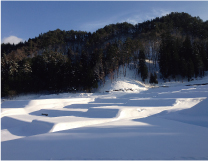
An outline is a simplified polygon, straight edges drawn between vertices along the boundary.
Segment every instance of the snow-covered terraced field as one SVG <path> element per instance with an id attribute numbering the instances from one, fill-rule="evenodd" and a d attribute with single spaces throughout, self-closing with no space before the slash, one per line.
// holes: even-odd
<path id="1" fill-rule="evenodd" d="M 2 100 L 1 107 L 1 159 L 18 160 L 47 160 L 51 160 L 96 159 L 117 160 L 124 159 L 128 160 L 135 159 L 137 160 L 142 159 L 146 160 L 153 159 L 178 159 L 182 160 L 189 159 L 195 159 L 199 160 L 208 159 L 208 85 L 186 86 L 186 83 L 175 83 L 166 87 L 151 88 L 145 87 L 139 82 L 128 79 L 114 81 L 107 89 L 106 85 L 102 90 L 107 90 L 110 92 L 98 93 L 84 93 L 70 94 L 66 93 L 57 95 L 36 95 L 24 96 L 11 100 Z M 112 91 L 121 87 L 133 89 L 129 91 Z"/>

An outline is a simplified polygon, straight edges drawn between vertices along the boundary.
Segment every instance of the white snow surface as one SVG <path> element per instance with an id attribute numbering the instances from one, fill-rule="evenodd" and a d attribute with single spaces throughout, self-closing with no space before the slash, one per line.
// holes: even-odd
<path id="1" fill-rule="evenodd" d="M 184 86 L 188 84 L 193 84 L 208 83 L 208 77 L 184 83 L 178 82 L 160 83 L 154 88 L 147 84 L 135 80 L 135 71 L 127 69 L 127 73 L 125 77 L 120 74 L 113 80 L 107 80 L 104 86 L 100 87 L 98 91 L 94 93 L 67 93 L 48 95 L 35 95 L 21 96 L 11 100 L 1 100 L 1 159 L 6 160 L 102 160 L 176 160 L 191 160 L 195 159 L 200 160 L 208 160 L 208 85 L 204 85 Z M 43 114 L 48 114 L 48 116 L 42 115 Z"/>

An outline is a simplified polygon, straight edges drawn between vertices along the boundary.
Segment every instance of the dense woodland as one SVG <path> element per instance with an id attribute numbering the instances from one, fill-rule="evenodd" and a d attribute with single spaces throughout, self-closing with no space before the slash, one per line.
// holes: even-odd
<path id="1" fill-rule="evenodd" d="M 157 83 L 157 77 L 159 76 L 165 80 L 175 79 L 181 77 L 181 82 L 186 78 L 189 82 L 194 77 L 204 77 L 204 72 L 208 70 L 208 21 L 203 22 L 199 17 L 193 17 L 186 13 L 171 13 L 165 16 L 134 25 L 127 23 L 128 22 L 107 25 L 93 33 L 80 31 L 63 31 L 59 29 L 38 35 L 39 36 L 20 43 L 16 45 L 12 44 L 1 44 L 1 92 L 2 96 L 14 95 L 19 93 L 56 92 L 90 91 L 97 88 L 99 84 L 104 84 L 107 74 L 113 80 L 120 66 L 125 70 L 126 66 L 130 64 L 136 69 L 144 82 L 148 79 L 150 83 Z M 159 72 L 155 68 L 151 69 L 146 65 L 146 60 L 151 60 L 155 66 L 159 65 Z"/>

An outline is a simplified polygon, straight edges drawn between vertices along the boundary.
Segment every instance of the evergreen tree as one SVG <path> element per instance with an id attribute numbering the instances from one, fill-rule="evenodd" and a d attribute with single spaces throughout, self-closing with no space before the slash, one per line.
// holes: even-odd
<path id="1" fill-rule="evenodd" d="M 180 47 L 181 49 L 180 45 L 181 43 L 179 39 L 176 39 L 173 43 L 173 47 L 172 51 L 171 60 L 168 62 L 171 62 L 171 73 L 173 78 L 176 78 L 177 75 L 179 75 L 179 71 L 180 71 L 179 67 L 180 59 L 179 52 L 180 54 Z"/>
<path id="2" fill-rule="evenodd" d="M 191 79 L 194 75 L 194 65 L 191 59 L 189 59 L 187 66 L 188 70 L 187 68 L 188 71 L 187 72 L 188 81 L 192 80 Z"/>
<path id="3" fill-rule="evenodd" d="M 179 63 L 180 67 L 181 71 L 180 69 L 180 74 L 182 77 L 182 81 L 183 83 L 183 79 L 187 76 L 188 70 L 187 64 L 185 59 L 181 59 L 180 64 Z"/>
<path id="4" fill-rule="evenodd" d="M 162 35 L 162 40 L 159 51 L 159 63 L 160 71 L 162 75 L 165 79 L 169 77 L 172 73 L 171 71 L 173 68 L 173 64 L 171 58 L 173 50 L 173 43 L 172 38 L 169 32 L 166 33 Z"/>
<path id="5" fill-rule="evenodd" d="M 139 70 L 138 70 L 140 74 L 141 72 L 141 77 L 144 83 L 145 79 L 147 79 L 148 75 L 148 69 L 146 65 L 145 58 L 145 54 L 143 50 L 140 50 L 139 55 Z"/>
<path id="6" fill-rule="evenodd" d="M 201 60 L 200 45 L 196 42 L 194 42 L 193 45 L 193 60 L 192 58 L 194 65 L 195 77 L 198 78 L 196 77 L 201 76 L 203 75 L 204 65 L 202 59 Z"/>
<path id="7" fill-rule="evenodd" d="M 189 36 L 186 36 L 186 37 L 183 43 L 181 51 L 182 57 L 186 60 L 188 60 L 192 55 L 192 46 L 191 41 Z"/>

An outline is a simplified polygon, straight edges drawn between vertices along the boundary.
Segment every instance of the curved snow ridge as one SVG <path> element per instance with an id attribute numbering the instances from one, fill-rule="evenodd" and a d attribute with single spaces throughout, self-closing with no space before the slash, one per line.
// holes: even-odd
<path id="1" fill-rule="evenodd" d="M 25 109 L 26 108 L 9 108 L 5 109 L 1 109 L 1 118 L 6 116 L 17 115 L 28 114 Z"/>
<path id="2" fill-rule="evenodd" d="M 74 117 L 78 119 L 76 120 L 68 121 L 72 119 L 70 118 L 72 117 L 65 117 L 66 122 L 62 122 L 52 121 L 54 119 L 46 118 L 41 118 L 33 120 L 27 125 L 9 129 L 2 130 L 3 141 L 6 141 L 25 137 L 27 136 L 43 134 L 44 133 L 49 133 L 67 130 L 71 129 L 98 125 L 116 121 L 121 120 L 131 120 L 136 119 L 143 118 L 163 112 L 163 111 L 172 112 L 187 108 L 190 108 L 197 104 L 203 100 L 207 98 L 205 97 L 201 97 L 199 98 L 180 98 L 176 99 L 176 103 L 174 105 L 170 106 L 156 107 L 158 108 L 152 107 L 137 107 L 115 106 L 109 106 L 95 107 L 91 109 L 95 109 L 99 108 L 106 109 L 118 109 L 117 115 L 115 117 L 111 118 L 90 118 L 80 119 L 76 117 Z M 27 113 L 24 108 L 20 108 L 22 109 L 9 109 L 3 114 L 5 115 L 10 113 L 11 114 L 15 113 L 18 114 L 22 114 Z M 86 112 L 90 109 L 86 110 L 85 108 L 85 112 Z M 78 110 L 76 109 L 70 109 L 73 110 Z M 94 113 L 92 114 L 96 114 L 98 113 Z M 8 137 L 3 137 L 6 136 Z"/>
<path id="3" fill-rule="evenodd" d="M 67 99 L 45 99 L 35 100 L 31 100 L 27 107 L 32 107 L 30 106 L 34 107 L 41 106 L 41 109 L 45 107 L 48 108 L 48 106 L 46 106 L 52 104 L 56 106 L 57 104 L 58 108 L 73 104 L 82 104 L 92 102 L 94 101 L 94 98 L 69 98 Z"/>
<path id="4" fill-rule="evenodd" d="M 138 113 L 143 110 L 139 110 L 136 108 L 123 108 L 125 109 L 120 109 L 117 114 L 116 117 L 110 118 L 97 119 L 93 118 L 89 120 L 78 121 L 74 122 L 66 122 L 56 123 L 50 131 L 50 132 L 54 132 L 66 130 L 77 128 L 89 126 L 98 125 L 105 123 L 121 120 L 119 119 L 131 119 L 138 118 Z"/>
<path id="5" fill-rule="evenodd" d="M 125 119 L 132 119 L 137 118 L 142 115 L 141 114 L 140 112 L 144 111 L 139 108 L 124 108 L 120 110 L 119 111 L 117 115 L 116 120 Z"/>
<path id="6" fill-rule="evenodd" d="M 73 122 L 64 122 L 55 124 L 51 130 L 49 131 L 51 132 L 55 132 L 67 130 L 77 128 L 89 126 L 96 125 L 109 122 L 113 121 L 113 119 L 94 119 L 90 120 L 81 121 Z"/>
<path id="7" fill-rule="evenodd" d="M 11 101 L 15 104 L 16 102 L 16 107 L 19 103 L 22 104 L 18 107 L 22 107 L 20 108 L 6 108 L 4 107 L 9 107 L 11 106 L 6 106 L 8 101 L 3 102 L 1 106 L 1 118 L 5 116 L 17 115 L 28 114 L 32 112 L 37 111 L 43 109 L 58 109 L 63 108 L 66 106 L 74 104 L 86 104 L 90 102 L 94 102 L 95 98 L 71 98 L 67 99 L 48 99 L 32 100 L 27 103 L 29 104 L 26 104 L 22 105 L 23 104 L 21 103 L 26 101 L 19 101 L 21 100 L 15 101 Z"/>
<path id="8" fill-rule="evenodd" d="M 96 119 L 94 118 L 90 120 L 79 121 L 73 122 L 66 122 L 56 123 L 50 131 L 51 132 L 56 132 L 66 130 L 83 127 L 89 126 L 98 125 L 105 123 L 112 122 L 125 119 L 126 120 L 130 120 L 147 117 L 153 114 L 156 114 L 168 108 L 149 108 L 148 110 L 144 108 L 132 107 L 133 108 L 126 107 L 128 108 L 123 108 L 117 107 L 120 108 L 116 116 L 117 117 L 112 118 Z M 115 109 L 115 107 L 110 107 L 109 105 L 109 108 Z M 106 108 L 108 108 L 107 106 Z"/>
<path id="9" fill-rule="evenodd" d="M 3 135 L 9 134 L 11 136 L 7 138 L 13 140 L 11 139 L 28 136 L 41 134 L 51 132 L 55 132 L 77 128 L 85 127 L 90 126 L 94 126 L 120 120 L 130 120 L 142 118 L 157 114 L 163 111 L 167 111 L 170 112 L 193 107 L 194 106 L 206 98 L 207 97 L 201 97 L 197 98 L 164 98 L 159 99 L 166 102 L 170 99 L 174 99 L 176 100 L 174 104 L 170 104 L 170 106 L 149 107 L 145 106 L 144 107 L 136 106 L 104 106 L 92 107 L 88 109 L 69 109 L 69 111 L 79 111 L 84 112 L 79 116 L 71 116 L 51 118 L 48 117 L 38 116 L 38 119 L 34 119 L 25 126 L 20 126 L 16 128 L 4 130 Z M 95 98 L 74 98 L 72 99 L 56 99 L 34 100 L 30 101 L 25 108 L 6 108 L 2 109 L 2 117 L 12 115 L 29 115 L 29 113 L 43 109 L 54 109 L 66 111 L 67 110 L 63 110 L 63 107 L 73 104 L 84 104 L 95 101 Z M 107 118 L 100 118 L 100 112 L 104 112 L 98 109 L 103 109 L 107 111 L 110 109 L 118 110 L 119 111 L 114 111 L 115 117 Z M 139 100 L 137 101 L 144 100 L 149 101 L 154 100 L 158 100 L 155 98 L 133 98 L 128 100 L 129 102 Z M 64 118 L 58 121 L 57 122 L 56 118 Z M 71 119 L 75 117 L 77 119 Z"/>
<path id="10" fill-rule="evenodd" d="M 181 110 L 182 109 L 190 108 L 194 106 L 203 100 L 207 98 L 205 97 L 201 97 L 199 98 L 182 98 L 176 99 L 176 103 L 172 105 L 168 106 L 158 107 L 157 108 L 153 107 L 139 107 L 111 106 L 101 107 L 104 109 L 119 109 L 118 113 L 117 113 L 116 117 L 112 118 L 98 119 L 89 120 L 73 122 L 63 122 L 55 124 L 53 128 L 52 128 L 50 132 L 54 132 L 71 129 L 76 128 L 101 124 L 109 122 L 117 121 L 123 119 L 131 120 L 134 119 L 143 118 L 160 113 L 164 111 L 168 111 L 168 112 Z M 94 107 L 97 108 L 102 108 L 100 107 Z"/>
<path id="11" fill-rule="evenodd" d="M 129 119 L 138 118 L 138 109 L 134 108 L 123 108 L 125 109 L 120 109 L 117 114 L 116 117 L 110 118 L 98 119 L 92 118 L 94 119 L 80 121 L 72 122 L 66 122 L 56 123 L 50 131 L 50 132 L 54 132 L 66 130 L 77 128 L 89 126 L 97 125 L 110 122 L 116 121 L 122 119 Z"/>
<path id="12" fill-rule="evenodd" d="M 186 108 L 190 108 L 194 106 L 207 98 L 208 97 L 200 97 L 198 98 L 180 98 L 176 99 L 176 101 L 174 105 L 172 106 L 175 108 L 183 109 Z"/>

